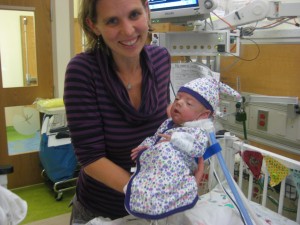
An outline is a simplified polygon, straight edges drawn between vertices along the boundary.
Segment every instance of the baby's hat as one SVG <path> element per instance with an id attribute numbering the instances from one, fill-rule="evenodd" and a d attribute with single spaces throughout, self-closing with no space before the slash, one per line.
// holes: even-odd
<path id="1" fill-rule="evenodd" d="M 236 91 L 227 85 L 211 77 L 201 77 L 203 78 L 198 78 L 187 83 L 181 87 L 178 91 L 179 92 L 183 92 L 187 93 L 191 95 L 195 98 L 208 109 L 215 113 L 219 104 L 219 95 L 220 93 L 229 95 L 235 97 L 238 102 L 241 98 L 241 95 Z"/>

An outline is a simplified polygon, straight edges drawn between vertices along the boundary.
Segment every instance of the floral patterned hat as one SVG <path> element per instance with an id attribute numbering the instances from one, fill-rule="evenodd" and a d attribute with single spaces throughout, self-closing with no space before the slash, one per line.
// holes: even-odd
<path id="1" fill-rule="evenodd" d="M 236 91 L 227 85 L 211 77 L 201 77 L 203 78 L 198 78 L 187 83 L 181 87 L 178 91 L 179 92 L 183 92 L 187 93 L 191 95 L 195 98 L 208 109 L 215 113 L 219 104 L 219 95 L 220 93 L 229 95 L 235 97 L 237 101 L 241 101 L 241 95 Z"/>

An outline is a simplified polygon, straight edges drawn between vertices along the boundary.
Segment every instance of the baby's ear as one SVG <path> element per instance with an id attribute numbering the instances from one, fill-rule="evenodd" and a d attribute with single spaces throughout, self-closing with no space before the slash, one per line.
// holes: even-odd
<path id="1" fill-rule="evenodd" d="M 210 110 L 206 109 L 205 111 L 200 113 L 198 119 L 208 119 L 212 114 L 212 112 Z"/>

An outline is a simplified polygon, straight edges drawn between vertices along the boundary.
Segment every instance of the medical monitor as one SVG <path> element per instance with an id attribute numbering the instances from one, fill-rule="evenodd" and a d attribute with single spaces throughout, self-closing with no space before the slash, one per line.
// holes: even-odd
<path id="1" fill-rule="evenodd" d="M 200 10 L 199 1 L 202 2 L 202 0 L 149 0 L 149 6 L 151 13 L 151 22 L 154 23 L 163 23 L 167 22 L 179 24 L 185 24 L 189 21 L 193 21 L 201 19 L 203 15 L 200 12 Z"/>

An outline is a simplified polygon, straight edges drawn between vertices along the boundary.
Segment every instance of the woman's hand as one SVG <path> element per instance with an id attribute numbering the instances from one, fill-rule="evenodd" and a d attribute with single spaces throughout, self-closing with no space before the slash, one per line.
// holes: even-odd
<path id="1" fill-rule="evenodd" d="M 194 175 L 197 183 L 199 185 L 202 179 L 204 172 L 204 162 L 203 157 L 202 157 L 198 159 L 198 168 L 194 171 Z"/>
<path id="2" fill-rule="evenodd" d="M 148 148 L 147 146 L 139 146 L 135 148 L 131 151 L 131 158 L 134 162 L 137 157 L 140 151 L 144 150 Z"/>

